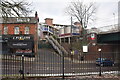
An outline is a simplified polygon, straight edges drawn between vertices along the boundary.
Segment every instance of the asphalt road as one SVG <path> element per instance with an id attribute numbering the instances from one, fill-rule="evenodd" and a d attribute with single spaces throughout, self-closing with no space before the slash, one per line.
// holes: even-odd
<path id="1" fill-rule="evenodd" d="M 25 58 L 24 63 L 24 70 L 25 72 L 23 73 L 28 74 L 26 73 L 31 74 L 52 74 L 50 75 L 55 74 L 62 74 L 63 72 L 63 61 L 62 57 L 57 54 L 52 50 L 42 49 L 40 49 L 38 53 L 39 53 L 37 57 L 33 58 Z M 95 65 L 95 61 L 79 61 L 73 60 L 73 61 L 69 58 L 65 57 L 64 60 L 64 72 L 67 73 L 80 73 L 95 72 L 99 72 L 99 66 L 97 66 Z M 22 70 L 22 62 L 21 60 L 17 60 L 17 56 L 16 58 L 7 60 L 2 60 L 0 70 L 2 70 L 2 74 L 14 74 L 12 75 L 20 74 L 19 71 L 20 70 Z M 118 70 L 118 67 L 116 66 L 112 67 L 102 67 L 102 71 L 114 71 Z"/>

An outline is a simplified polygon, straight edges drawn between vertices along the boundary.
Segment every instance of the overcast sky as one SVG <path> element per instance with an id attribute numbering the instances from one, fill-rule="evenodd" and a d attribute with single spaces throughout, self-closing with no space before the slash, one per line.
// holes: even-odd
<path id="1" fill-rule="evenodd" d="M 37 11 L 38 13 L 40 22 L 44 22 L 44 19 L 47 18 L 53 18 L 53 23 L 56 24 L 70 24 L 70 15 L 69 17 L 66 13 L 65 15 L 65 9 L 72 0 L 28 0 L 31 4 L 32 2 L 31 8 L 35 11 L 33 12 Z M 96 21 L 95 21 L 91 23 L 90 23 L 88 27 L 90 28 L 93 27 L 99 27 L 111 24 L 117 23 L 118 19 L 118 1 L 120 0 L 86 0 L 87 2 L 92 1 L 96 2 L 97 11 L 96 14 Z M 112 14 L 115 13 L 115 16 Z M 73 21 L 75 22 L 74 19 Z M 32 15 L 34 15 L 33 13 Z M 114 20 L 115 18 L 115 22 Z M 84 1 L 85 3 L 85 0 Z"/>

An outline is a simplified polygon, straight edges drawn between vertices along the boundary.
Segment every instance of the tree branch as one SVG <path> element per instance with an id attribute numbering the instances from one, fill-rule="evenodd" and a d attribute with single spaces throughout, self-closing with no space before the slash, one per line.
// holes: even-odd
<path id="1" fill-rule="evenodd" d="M 19 17 L 22 16 L 27 16 L 24 14 L 27 14 L 33 11 L 28 8 L 30 5 L 29 3 L 22 1 L 17 2 L 12 0 L 10 1 L 12 2 L 5 1 L 7 0 L 2 0 L 1 4 L 0 2 L 0 6 L 2 9 L 2 17 L 15 16 L 15 15 Z M 11 11 L 11 12 L 7 10 L 10 9 Z"/>

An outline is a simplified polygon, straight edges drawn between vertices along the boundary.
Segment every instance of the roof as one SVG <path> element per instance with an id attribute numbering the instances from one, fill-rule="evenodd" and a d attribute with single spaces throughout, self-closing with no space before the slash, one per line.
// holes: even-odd
<path id="1" fill-rule="evenodd" d="M 0 23 L 33 23 L 37 23 L 37 19 L 34 17 L 8 17 L 7 19 L 3 19 L 3 21 L 1 22 Z"/>
<path id="2" fill-rule="evenodd" d="M 53 24 L 53 26 L 70 26 L 72 25 L 67 25 L 57 24 Z"/>
<path id="3" fill-rule="evenodd" d="M 45 18 L 45 20 L 54 20 L 51 18 Z"/>

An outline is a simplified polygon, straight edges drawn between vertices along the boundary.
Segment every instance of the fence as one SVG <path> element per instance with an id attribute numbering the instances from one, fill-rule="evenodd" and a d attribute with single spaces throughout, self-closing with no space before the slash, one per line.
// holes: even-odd
<path id="1" fill-rule="evenodd" d="M 4 77 L 23 77 L 23 73 L 24 73 L 24 77 L 47 77 L 51 76 L 56 77 L 65 77 L 69 76 L 86 75 L 92 75 L 94 74 L 99 75 L 100 73 L 100 68 L 102 74 L 117 74 L 119 68 L 118 63 L 115 56 L 117 56 L 116 53 L 107 52 L 102 53 L 101 51 L 102 56 L 101 57 L 104 58 L 108 58 L 114 61 L 115 65 L 113 66 L 97 66 L 96 63 L 96 58 L 100 58 L 100 55 L 101 54 L 95 53 L 86 53 L 80 56 L 79 53 L 75 53 L 75 54 L 71 56 L 71 55 L 66 56 L 66 57 L 58 55 L 54 50 L 46 48 L 42 49 L 39 49 L 38 51 L 38 55 L 34 57 L 29 57 L 24 56 L 24 61 L 23 63 L 23 58 L 22 56 L 18 56 L 14 54 L 2 54 L 1 56 L 1 60 L 0 60 L 2 64 L 1 65 L 1 69 L 2 71 L 1 76 Z M 109 56 L 110 54 L 114 54 L 114 58 L 110 56 Z M 83 58 L 83 55 L 85 56 Z M 24 70 L 24 72 L 21 71 Z"/>

